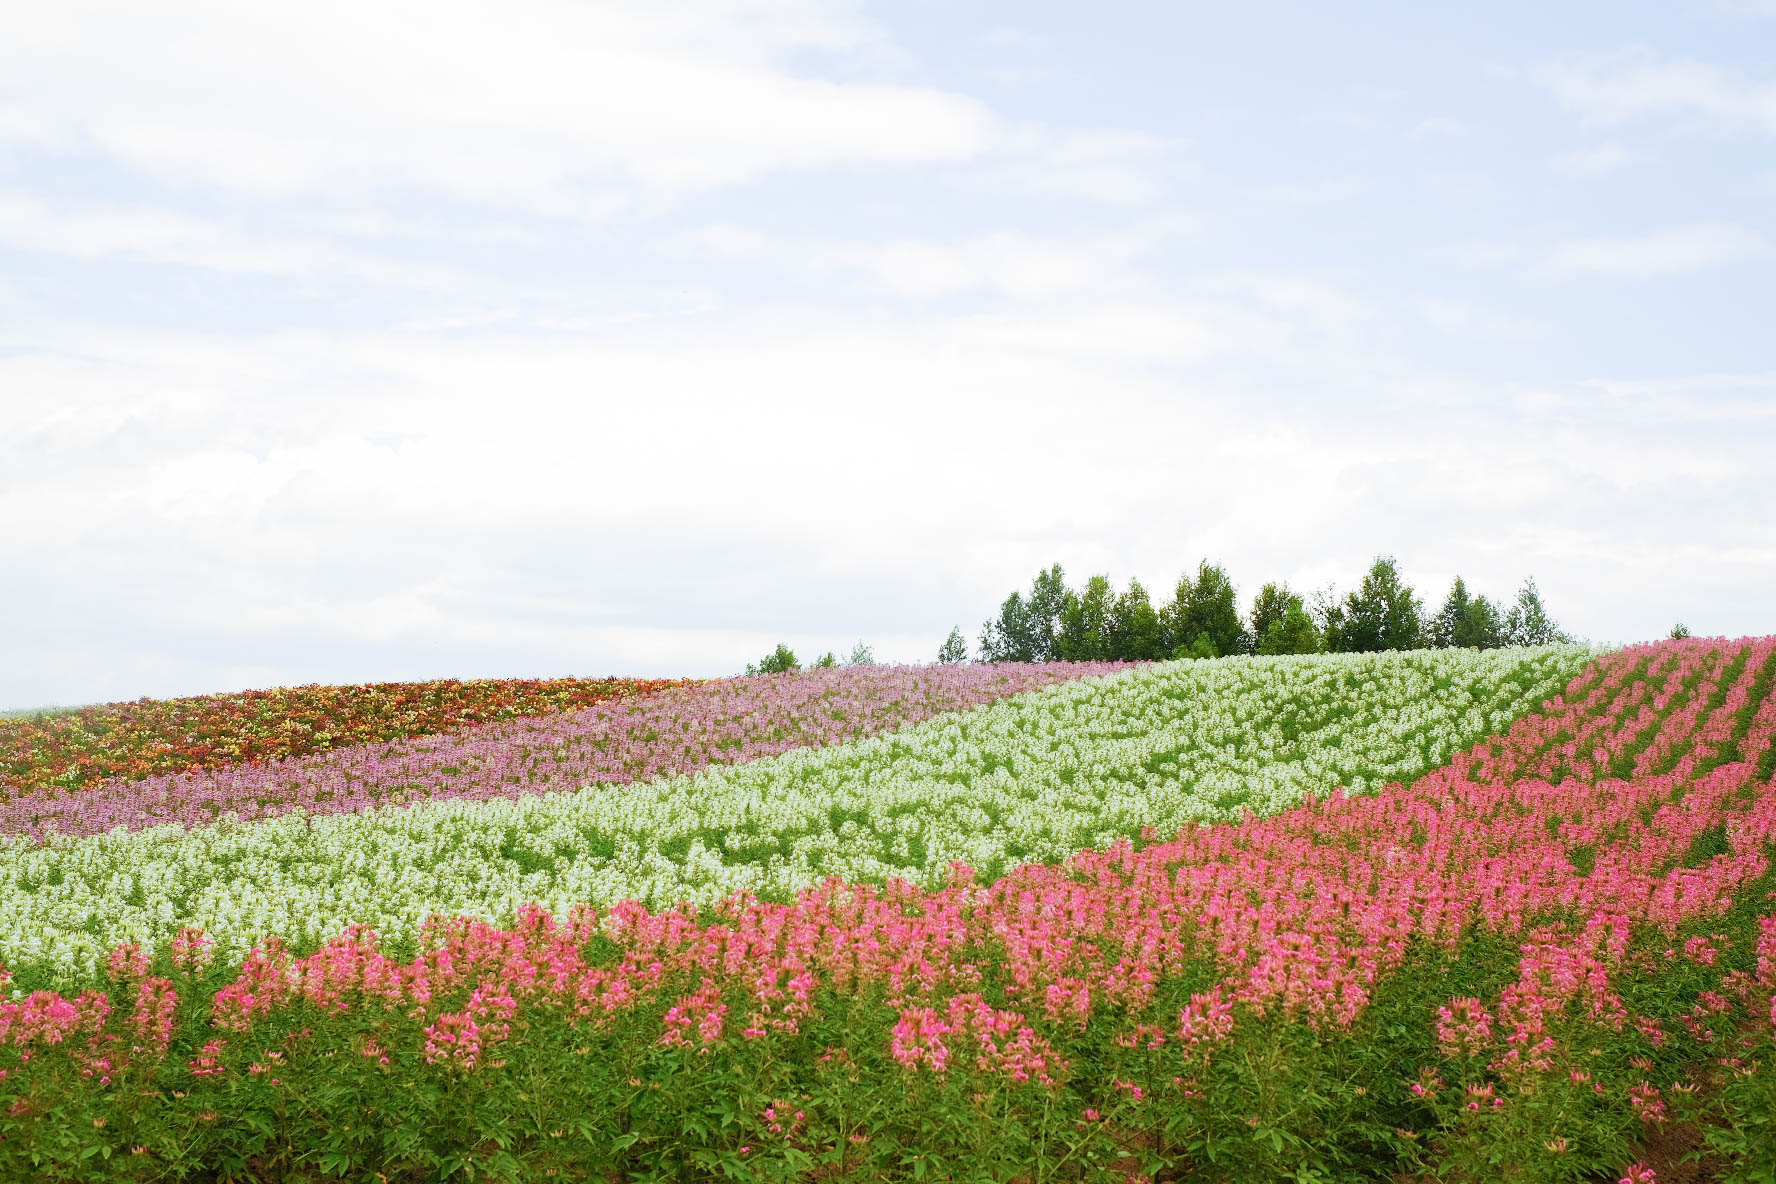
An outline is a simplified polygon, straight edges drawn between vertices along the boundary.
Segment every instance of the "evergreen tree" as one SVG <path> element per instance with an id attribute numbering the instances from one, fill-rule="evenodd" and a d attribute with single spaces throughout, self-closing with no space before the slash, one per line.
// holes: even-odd
<path id="1" fill-rule="evenodd" d="M 967 660 L 967 646 L 959 626 L 955 626 L 951 631 L 947 639 L 938 652 L 938 662 L 944 664 L 961 664 Z"/>
<path id="2" fill-rule="evenodd" d="M 1320 632 L 1299 596 L 1291 594 L 1287 599 L 1281 616 L 1271 621 L 1258 643 L 1257 652 L 1262 655 L 1308 654 L 1318 652 L 1322 643 Z"/>
<path id="3" fill-rule="evenodd" d="M 1484 649 L 1497 648 L 1505 644 L 1504 635 L 1505 624 L 1497 606 L 1486 596 L 1470 596 L 1463 580 L 1458 575 L 1441 609 L 1427 624 L 1427 643 L 1434 646 Z"/>
<path id="4" fill-rule="evenodd" d="M 1342 604 L 1327 613 L 1326 648 L 1336 652 L 1364 652 L 1414 649 L 1420 644 L 1423 631 L 1421 601 L 1401 578 L 1394 557 L 1381 555 L 1374 562 L 1357 590 L 1347 595 Z"/>
<path id="5" fill-rule="evenodd" d="M 1425 639 L 1434 647 L 1445 648 L 1459 646 L 1458 636 L 1465 630 L 1469 611 L 1473 601 L 1462 578 L 1458 575 L 1454 580 L 1449 593 L 1437 614 L 1429 623 L 1429 637 Z"/>
<path id="6" fill-rule="evenodd" d="M 1166 657 L 1165 638 L 1158 613 L 1152 606 L 1148 593 L 1138 579 L 1131 579 L 1127 589 L 1113 602 L 1108 623 L 1109 656 L 1113 659 L 1127 661 L 1147 660 Z"/>
<path id="7" fill-rule="evenodd" d="M 1506 617 L 1504 631 L 1507 643 L 1516 646 L 1540 645 L 1570 640 L 1549 615 L 1542 601 L 1533 576 L 1525 581 Z"/>
<path id="8" fill-rule="evenodd" d="M 1479 596 L 1469 602 L 1462 621 L 1457 628 L 1452 645 L 1465 648 L 1488 649 L 1501 647 L 1504 643 L 1503 632 L 1503 621 L 1496 605 L 1487 597 Z"/>
<path id="9" fill-rule="evenodd" d="M 1109 625 L 1113 596 L 1108 576 L 1094 574 L 1080 594 L 1067 591 L 1060 614 L 1060 627 L 1056 648 L 1058 657 L 1070 661 L 1100 661 L 1110 657 Z"/>

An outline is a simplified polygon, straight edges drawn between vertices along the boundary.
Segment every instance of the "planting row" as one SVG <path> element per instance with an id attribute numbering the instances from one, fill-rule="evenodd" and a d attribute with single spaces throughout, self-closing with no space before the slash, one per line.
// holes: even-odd
<path id="1" fill-rule="evenodd" d="M 1312 798 L 1272 816 L 1184 828 L 1170 841 L 1114 845 L 984 883 L 957 866 L 942 887 L 823 884 L 788 903 L 735 898 L 710 907 L 521 909 L 511 927 L 434 920 L 405 949 L 354 926 L 306 958 L 272 942 L 231 966 L 200 933 L 110 956 L 106 985 L 77 996 L 40 993 L 0 1007 L 0 1179 L 527 1179 L 1119 1180 L 1145 1172 L 1193 1182 L 1299 1179 L 1651 1180 L 1637 1158 L 1665 1142 L 1707 1150 L 1724 1180 L 1753 1181 L 1775 1161 L 1776 920 L 1770 917 L 1776 790 L 1760 773 L 1768 748 L 1770 644 L 1645 648 L 1598 662 L 1543 710 L 1409 786 Z M 1059 687 L 914 733 L 1037 737 L 1062 718 L 1086 776 L 1146 732 L 1175 727 L 1166 688 L 1233 677 L 1200 663 Z M 1228 735 L 1310 755 L 1331 747 L 1256 696 L 1229 698 Z M 1406 657 L 1361 673 L 1359 704 L 1410 683 L 1430 713 L 1449 692 Z M 1570 766 L 1561 783 L 1473 779 L 1545 760 Z M 1107 702 L 1126 710 L 1121 734 L 1094 719 Z M 1376 743 L 1369 724 L 1344 730 L 1342 748 Z M 951 770 L 985 767 L 940 744 Z M 778 760 L 788 787 L 808 764 Z"/>
<path id="2" fill-rule="evenodd" d="M 1054 663 L 1044 665 L 857 667 L 668 687 L 652 695 L 623 698 L 569 713 L 519 718 L 455 734 L 345 747 L 311 757 L 107 784 L 77 791 L 43 791 L 0 802 L 0 834 L 80 836 L 165 825 L 198 826 L 230 815 L 239 820 L 268 818 L 299 810 L 312 814 L 348 813 L 373 806 L 431 800 L 512 798 L 605 783 L 621 784 L 870 736 L 945 712 L 961 710 L 1036 688 L 1128 668 L 1116 663 Z"/>
<path id="3" fill-rule="evenodd" d="M 1562 700 L 1558 710 L 1526 716 L 1461 763 L 1474 778 L 1491 781 L 1626 778 L 1667 775 L 1683 779 L 1721 764 L 1743 760 L 1752 763 L 1762 781 L 1776 772 L 1776 637 L 1730 642 L 1711 639 L 1690 639 L 1629 647 L 1600 657 Z"/>
<path id="4" fill-rule="evenodd" d="M 27 982 L 67 985 L 94 980 L 110 947 L 127 939 L 158 950 L 182 926 L 202 926 L 230 957 L 269 933 L 307 949 L 349 924 L 367 924 L 394 941 L 410 939 L 429 913 L 507 921 L 527 902 L 564 912 L 576 903 L 711 901 L 738 891 L 782 901 L 829 876 L 883 884 L 897 875 L 933 887 L 957 860 L 994 875 L 1020 862 L 1051 860 L 1158 829 L 1269 813 L 1342 785 L 1360 792 L 1411 779 L 1561 692 L 1587 660 L 1576 646 L 1538 649 L 1239 659 L 1164 664 L 1067 682 L 966 713 L 944 715 L 887 735 L 635 784 L 597 784 L 550 795 L 523 794 L 524 783 L 481 783 L 491 796 L 321 816 L 293 812 L 262 822 L 0 841 L 0 956 Z M 669 756 L 702 743 L 694 727 L 663 727 L 651 743 Z M 839 731 L 829 698 L 796 703 L 788 717 Z M 710 693 L 700 688 L 623 707 L 644 716 Z M 561 735 L 577 721 L 522 725 L 534 734 Z"/>
<path id="5" fill-rule="evenodd" d="M 568 679 L 545 680 L 448 680 L 344 686 L 306 686 L 187 698 L 113 703 L 31 716 L 0 719 L 0 797 L 46 789 L 80 789 L 113 779 L 138 780 L 156 775 L 280 759 L 352 745 L 444 732 L 500 720 L 578 710 L 607 701 L 685 684 L 680 680 Z"/>

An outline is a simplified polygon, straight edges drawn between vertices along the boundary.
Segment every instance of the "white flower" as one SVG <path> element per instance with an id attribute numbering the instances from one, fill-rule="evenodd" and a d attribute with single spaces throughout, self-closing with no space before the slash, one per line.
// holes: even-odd
<path id="1" fill-rule="evenodd" d="M 896 875 L 935 885 L 955 859 L 991 875 L 1018 861 L 1055 861 L 1152 826 L 1167 834 L 1183 823 L 1271 813 L 1343 784 L 1357 791 L 1412 777 L 1530 711 L 1564 687 L 1592 655 L 1580 647 L 1239 659 L 1170 663 L 1066 683 L 854 743 L 809 749 L 654 782 L 491 801 L 439 800 L 330 816 L 292 815 L 185 830 L 175 826 L 37 843 L 0 837 L 0 963 L 48 967 L 65 986 L 91 976 L 117 940 L 167 941 L 180 925 L 201 925 L 227 954 L 239 955 L 269 932 L 308 947 L 359 921 L 390 937 L 408 936 L 434 910 L 508 922 L 521 902 L 709 901 L 737 890 L 784 896 L 833 874 L 877 882 Z"/>

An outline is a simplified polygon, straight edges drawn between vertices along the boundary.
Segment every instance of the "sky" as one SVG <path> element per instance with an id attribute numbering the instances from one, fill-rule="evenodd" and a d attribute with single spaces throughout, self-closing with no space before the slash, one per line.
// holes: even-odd
<path id="1" fill-rule="evenodd" d="M 784 640 L 805 658 L 864 640 L 881 660 L 929 661 L 954 624 L 972 641 L 1005 594 L 1051 563 L 1166 593 L 1201 558 L 1224 564 L 1246 603 L 1264 581 L 1350 589 L 1376 554 L 1391 554 L 1433 609 L 1454 577 L 1504 600 L 1531 574 L 1562 625 L 1597 642 L 1776 629 L 1776 0 L 1443 4 L 704 1 L 133 5 L 69 0 L 9 12 L 0 71 L 0 708 L 290 685 L 442 677 L 731 674 Z"/>

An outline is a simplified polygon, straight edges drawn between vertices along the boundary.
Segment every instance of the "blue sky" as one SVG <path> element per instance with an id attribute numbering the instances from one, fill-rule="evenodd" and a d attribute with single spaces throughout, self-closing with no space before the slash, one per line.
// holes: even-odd
<path id="1" fill-rule="evenodd" d="M 1006 591 L 1049 562 L 1166 589 L 1202 556 L 1224 562 L 1247 597 L 1265 580 L 1350 587 L 1375 553 L 1393 553 L 1433 606 L 1454 574 L 1501 598 L 1534 573 L 1557 617 L 1594 640 L 1776 630 L 1776 332 L 1776 3 L 1492 5 L 1476 16 L 1420 5 L 854 5 L 805 0 L 688 0 L 679 4 L 53 5 L 15 16 L 0 58 L 0 707 L 298 683 L 475 674 L 730 673 L 781 639 L 806 652 L 869 641 L 883 658 L 928 660 L 953 623 L 972 636 Z"/>

